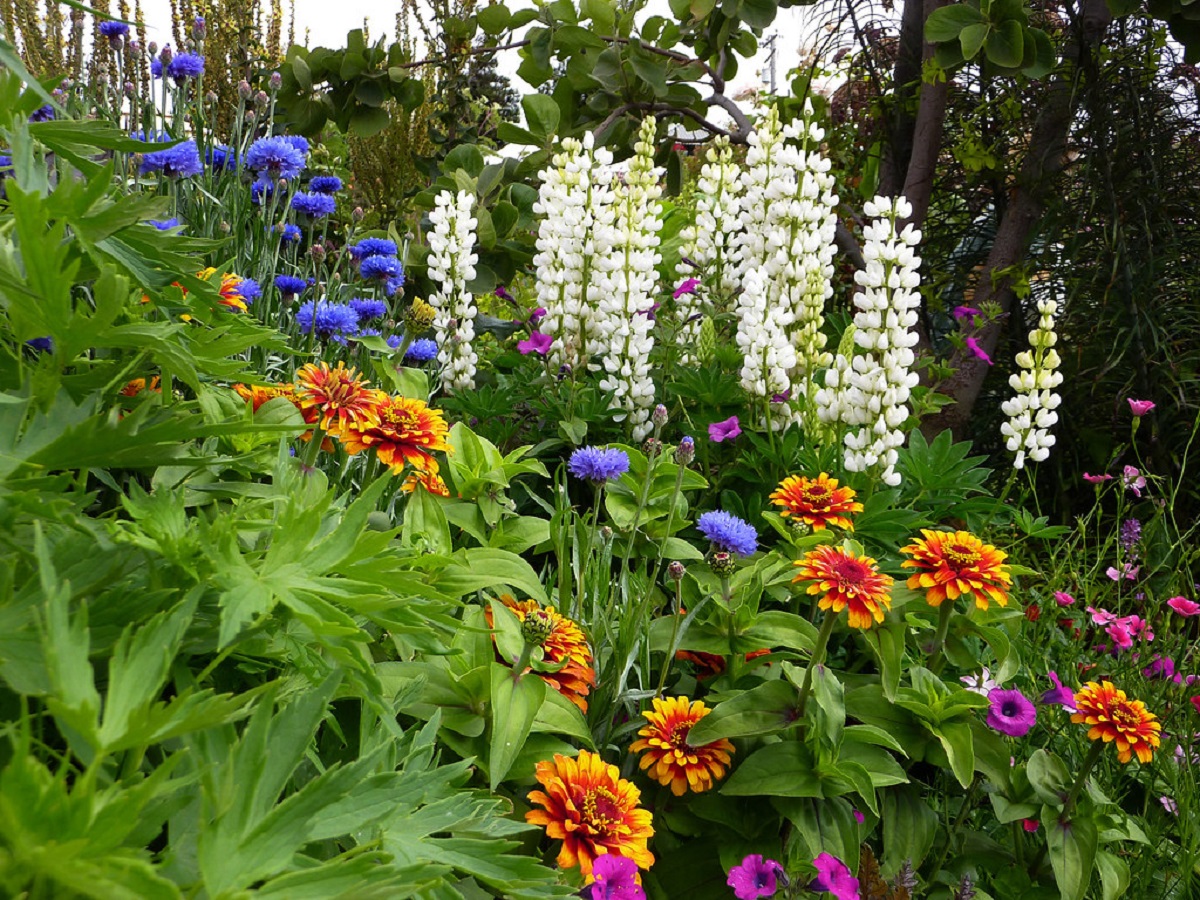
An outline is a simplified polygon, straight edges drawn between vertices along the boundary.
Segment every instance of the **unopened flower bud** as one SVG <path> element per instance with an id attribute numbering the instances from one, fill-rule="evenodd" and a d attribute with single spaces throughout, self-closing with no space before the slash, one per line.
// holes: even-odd
<path id="1" fill-rule="evenodd" d="M 132 97 L 134 93 L 134 84 L 128 81 L 124 83 L 123 88 L 124 95 L 128 97 Z"/>
<path id="2" fill-rule="evenodd" d="M 655 407 L 652 414 L 652 421 L 654 425 L 660 428 L 666 424 L 668 420 L 668 411 L 664 404 L 659 403 Z"/>
<path id="3" fill-rule="evenodd" d="M 734 561 L 731 553 L 724 551 L 714 551 L 709 558 L 709 564 L 712 572 L 720 577 L 727 577 L 733 573 L 735 569 Z"/>
<path id="4" fill-rule="evenodd" d="M 253 93 L 251 87 L 247 81 L 243 79 L 238 82 L 237 88 L 237 92 L 240 99 L 245 100 L 249 99 Z"/>
<path id="5" fill-rule="evenodd" d="M 231 227 L 230 223 L 226 221 L 222 221 L 219 226 L 221 233 L 225 234 L 229 234 L 231 231 Z"/>
<path id="6" fill-rule="evenodd" d="M 140 41 L 134 39 L 129 41 L 128 46 L 130 51 L 135 54 L 140 54 L 142 47 Z"/>
<path id="7" fill-rule="evenodd" d="M 686 571 L 685 566 L 679 561 L 672 561 L 667 568 L 668 577 L 677 582 L 682 580 Z"/>
<path id="8" fill-rule="evenodd" d="M 173 59 L 173 52 L 170 45 L 164 45 L 160 55 L 160 59 L 165 71 L 165 69 Z"/>
<path id="9" fill-rule="evenodd" d="M 689 436 L 685 436 L 681 440 L 675 451 L 674 458 L 676 463 L 681 466 L 686 466 L 690 464 L 695 456 L 695 446 L 693 438 Z"/>
<path id="10" fill-rule="evenodd" d="M 361 222 L 365 217 L 365 212 L 361 206 L 356 206 L 352 211 L 352 218 L 357 222 Z"/>
<path id="11" fill-rule="evenodd" d="M 208 105 L 215 105 L 218 101 L 218 96 L 215 92 L 210 90 L 205 95 L 205 100 Z"/>
<path id="12" fill-rule="evenodd" d="M 707 364 L 711 362 L 715 354 L 716 340 L 715 324 L 710 317 L 705 316 L 702 320 L 696 348 L 697 359 L 703 364 Z"/>
<path id="13" fill-rule="evenodd" d="M 319 244 L 314 244 L 310 249 L 310 256 L 315 262 L 319 263 L 324 261 L 326 254 L 324 247 Z"/>
<path id="14" fill-rule="evenodd" d="M 270 103 L 270 98 L 266 92 L 260 90 L 255 94 L 254 101 L 259 108 L 264 108 Z"/>
<path id="15" fill-rule="evenodd" d="M 538 609 L 527 614 L 521 624 L 522 636 L 527 643 L 534 646 L 543 646 L 553 631 L 554 627 L 553 620 L 549 612 L 544 609 Z"/>
<path id="16" fill-rule="evenodd" d="M 652 460 L 661 455 L 663 447 L 662 441 L 656 438 L 652 437 L 645 440 L 642 449 L 648 460 Z"/>
<path id="17" fill-rule="evenodd" d="M 203 16 L 196 16 L 193 22 L 192 31 L 192 35 L 195 40 L 203 40 L 206 35 L 206 23 Z"/>
<path id="18" fill-rule="evenodd" d="M 404 315 L 406 330 L 414 334 L 427 330 L 432 324 L 436 315 L 436 311 L 430 304 L 419 298 L 415 298 Z"/>
<path id="19" fill-rule="evenodd" d="M 802 537 L 811 533 L 811 526 L 801 519 L 794 518 L 789 520 L 789 526 L 791 531 L 798 537 Z"/>
<path id="20" fill-rule="evenodd" d="M 614 531 L 610 526 L 606 525 L 601 527 L 599 532 L 602 542 L 606 544 L 612 540 Z"/>
<path id="21" fill-rule="evenodd" d="M 244 120 L 247 125 L 252 125 L 256 122 L 257 118 L 255 111 L 251 109 L 245 113 Z"/>
<path id="22" fill-rule="evenodd" d="M 268 83 L 271 90 L 276 91 L 280 89 L 282 85 L 282 75 L 277 71 L 271 73 Z"/>
<path id="23" fill-rule="evenodd" d="M 148 50 L 151 56 L 156 55 L 158 51 L 158 47 L 157 42 L 151 41 L 148 45 Z"/>

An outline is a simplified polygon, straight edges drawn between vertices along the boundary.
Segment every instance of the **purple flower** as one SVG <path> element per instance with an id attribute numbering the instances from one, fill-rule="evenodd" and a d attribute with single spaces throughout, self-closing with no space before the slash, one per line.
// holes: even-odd
<path id="1" fill-rule="evenodd" d="M 178 218 L 173 217 L 165 220 L 147 220 L 147 223 L 150 224 L 159 231 L 167 231 L 173 228 L 179 227 L 181 223 Z"/>
<path id="2" fill-rule="evenodd" d="M 718 510 L 704 513 L 698 518 L 696 525 L 699 531 L 714 545 L 719 549 L 743 556 L 751 556 L 757 549 L 757 534 L 753 526 L 741 519 L 726 512 Z"/>
<path id="3" fill-rule="evenodd" d="M 33 112 L 29 117 L 28 121 L 32 123 L 45 122 L 53 120 L 57 117 L 53 105 L 46 104 Z"/>
<path id="4" fill-rule="evenodd" d="M 130 27 L 122 22 L 107 20 L 99 23 L 98 29 L 100 34 L 108 38 L 111 43 L 119 43 L 120 39 L 128 35 Z"/>
<path id="5" fill-rule="evenodd" d="M 277 276 L 274 280 L 274 284 L 281 295 L 288 296 L 294 296 L 303 292 L 308 286 L 307 280 L 297 276 L 284 274 Z"/>
<path id="6" fill-rule="evenodd" d="M 980 359 L 989 365 L 993 365 L 993 362 L 986 352 L 980 346 L 974 337 L 967 337 L 965 341 L 967 348 L 971 351 L 973 355 Z"/>
<path id="7" fill-rule="evenodd" d="M 343 182 L 339 177 L 326 175 L 322 176 L 314 176 L 309 183 L 309 188 L 313 193 L 330 195 L 341 191 L 343 187 Z"/>
<path id="8" fill-rule="evenodd" d="M 204 72 L 205 64 L 204 57 L 198 54 L 186 52 L 181 52 L 172 58 L 166 68 L 166 73 L 177 81 L 181 81 L 188 78 L 199 78 Z"/>
<path id="9" fill-rule="evenodd" d="M 285 224 L 281 232 L 281 240 L 284 242 L 295 242 L 300 240 L 302 236 L 301 228 L 293 224 Z"/>
<path id="10" fill-rule="evenodd" d="M 1121 524 L 1119 531 L 1119 540 L 1121 547 L 1128 551 L 1132 549 L 1141 540 L 1142 528 L 1140 521 L 1134 517 L 1126 520 Z"/>
<path id="11" fill-rule="evenodd" d="M 1063 686 L 1056 672 L 1052 670 L 1047 672 L 1047 676 L 1054 688 L 1042 694 L 1041 702 L 1046 705 L 1057 704 L 1062 706 L 1071 712 L 1075 711 L 1074 693 L 1070 689 Z"/>
<path id="12" fill-rule="evenodd" d="M 195 141 L 188 140 L 168 149 L 147 153 L 143 157 L 140 169 L 141 174 L 148 174 L 152 172 L 159 172 L 168 177 L 190 177 L 203 173 L 203 167 Z"/>
<path id="13" fill-rule="evenodd" d="M 677 299 L 685 294 L 695 294 L 697 288 L 701 283 L 699 279 L 693 278 L 687 278 L 679 284 L 673 293 L 673 299 Z"/>
<path id="14" fill-rule="evenodd" d="M 959 305 L 954 308 L 952 313 L 955 319 L 960 321 L 965 318 L 973 318 L 982 315 L 981 311 L 975 308 L 963 305 Z"/>
<path id="15" fill-rule="evenodd" d="M 840 860 L 827 852 L 823 852 L 814 859 L 813 864 L 817 871 L 817 877 L 809 886 L 810 890 L 830 892 L 837 900 L 859 900 L 860 896 L 858 879 L 854 878 L 848 866 Z"/>
<path id="16" fill-rule="evenodd" d="M 517 348 L 522 355 L 527 355 L 533 353 L 543 356 L 547 353 L 553 342 L 553 337 L 535 330 L 530 334 L 528 339 L 518 341 Z"/>
<path id="17" fill-rule="evenodd" d="M 254 279 L 248 278 L 244 278 L 238 286 L 238 292 L 248 304 L 262 297 L 262 289 L 259 283 Z"/>
<path id="18" fill-rule="evenodd" d="M 1030 731 L 1036 721 L 1036 707 L 1018 690 L 995 689 L 988 694 L 989 710 L 986 720 L 987 725 L 1000 733 L 1014 737 L 1022 737 Z"/>
<path id="19" fill-rule="evenodd" d="M 405 352 L 404 361 L 418 364 L 431 361 L 436 358 L 438 350 L 436 341 L 429 338 L 421 338 L 412 342 Z M 395 350 L 399 345 L 399 341 L 393 348 Z M 391 338 L 388 343 L 391 345 Z"/>
<path id="20" fill-rule="evenodd" d="M 332 303 L 326 299 L 315 302 L 310 300 L 300 306 L 296 314 L 296 322 L 302 334 L 314 333 L 322 339 L 337 335 L 341 336 L 354 334 L 358 325 L 358 315 L 349 305 Z"/>
<path id="21" fill-rule="evenodd" d="M 207 162 L 214 171 L 236 171 L 240 164 L 235 151 L 227 145 L 219 144 L 208 148 L 206 152 Z"/>
<path id="22" fill-rule="evenodd" d="M 300 192 L 293 196 L 291 203 L 291 208 L 296 211 L 312 218 L 323 218 L 336 211 L 336 200 L 331 196 L 320 193 L 308 193 Z"/>
<path id="23" fill-rule="evenodd" d="M 497 298 L 511 302 L 515 302 L 512 296 L 502 284 L 495 289 L 494 294 Z"/>
<path id="24" fill-rule="evenodd" d="M 43 353 L 53 351 L 53 339 L 47 336 L 29 339 L 25 342 L 30 348 Z"/>
<path id="25" fill-rule="evenodd" d="M 777 890 L 777 879 L 784 876 L 783 866 L 775 860 L 765 859 L 759 854 L 753 854 L 744 858 L 741 864 L 732 868 L 728 874 L 727 885 L 733 889 L 738 900 L 755 900 L 759 898 L 773 896 Z"/>
<path id="26" fill-rule="evenodd" d="M 637 866 L 631 859 L 610 853 L 599 856 L 593 864 L 592 873 L 593 883 L 586 888 L 583 895 L 591 900 L 645 900 L 645 892 L 636 880 Z"/>
<path id="27" fill-rule="evenodd" d="M 1142 670 L 1142 675 L 1148 679 L 1153 679 L 1174 680 L 1178 678 L 1175 671 L 1175 665 L 1172 659 L 1155 654 L 1151 664 Z"/>
<path id="28" fill-rule="evenodd" d="M 353 298 L 348 302 L 358 315 L 360 323 L 383 318 L 387 313 L 387 305 L 383 300 L 368 298 Z"/>
<path id="29" fill-rule="evenodd" d="M 791 389 L 789 388 L 782 392 L 773 394 L 769 401 L 772 403 L 777 404 L 789 402 L 791 395 Z"/>
<path id="30" fill-rule="evenodd" d="M 399 260 L 393 257 L 378 255 L 372 255 L 363 259 L 360 264 L 360 274 L 363 279 L 385 281 L 402 276 L 403 268 Z"/>
<path id="31" fill-rule="evenodd" d="M 297 177 L 305 167 L 305 156 L 289 139 L 282 137 L 267 137 L 256 140 L 247 151 L 245 157 L 246 166 L 257 174 L 260 181 Z"/>
<path id="32" fill-rule="evenodd" d="M 711 440 L 718 443 L 738 437 L 741 433 L 738 417 L 735 415 L 723 421 L 711 423 L 708 427 L 708 432 Z"/>
<path id="33" fill-rule="evenodd" d="M 374 256 L 397 256 L 397 245 L 391 240 L 380 238 L 365 238 L 357 244 L 350 247 L 349 251 L 352 258 L 359 260 Z"/>
<path id="34" fill-rule="evenodd" d="M 628 455 L 622 450 L 614 448 L 610 449 L 587 446 L 574 451 L 569 458 L 568 471 L 577 478 L 589 480 L 597 484 L 616 479 L 629 470 L 630 462 Z"/>
<path id="35" fill-rule="evenodd" d="M 1129 580 L 1136 580 L 1140 571 L 1140 567 L 1134 566 L 1127 562 L 1122 562 L 1119 568 L 1110 566 L 1106 570 L 1106 574 L 1112 581 Z"/>

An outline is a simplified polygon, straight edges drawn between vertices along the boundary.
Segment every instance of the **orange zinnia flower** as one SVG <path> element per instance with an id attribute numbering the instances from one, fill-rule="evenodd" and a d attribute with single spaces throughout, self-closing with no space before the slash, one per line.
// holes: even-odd
<path id="1" fill-rule="evenodd" d="M 242 399 L 251 404 L 252 412 L 257 412 L 262 405 L 271 400 L 280 397 L 288 399 L 299 411 L 307 424 L 315 424 L 320 416 L 315 408 L 304 409 L 297 398 L 295 386 L 282 384 L 258 385 L 234 384 L 233 389 Z M 331 452 L 334 445 L 328 436 L 322 439 L 321 449 L 326 452 Z M 302 441 L 307 442 L 312 439 L 313 433 L 310 429 L 299 436 Z"/>
<path id="2" fill-rule="evenodd" d="M 240 287 L 245 279 L 235 274 L 229 273 L 222 273 L 220 281 L 219 292 L 221 296 L 220 304 L 244 312 L 248 309 L 248 303 L 245 297 L 240 293 Z M 216 273 L 216 268 L 208 267 L 197 273 L 198 278 L 207 281 Z"/>
<path id="3" fill-rule="evenodd" d="M 808 553 L 794 564 L 801 569 L 792 582 L 811 581 L 807 594 L 821 594 L 819 608 L 840 613 L 843 608 L 849 608 L 848 621 L 851 627 L 866 629 L 871 627 L 873 621 L 882 622 L 886 610 L 891 608 L 890 589 L 894 580 L 889 576 L 879 572 L 874 559 L 866 556 L 858 556 L 840 547 L 823 545 Z"/>
<path id="4" fill-rule="evenodd" d="M 400 487 L 401 492 L 411 493 L 419 486 L 429 493 L 446 498 L 451 497 L 450 492 L 444 481 L 438 473 L 436 461 L 431 461 L 434 465 L 429 469 L 416 469 L 410 473 Z"/>
<path id="5" fill-rule="evenodd" d="M 588 708 L 586 697 L 596 682 L 592 653 L 580 626 L 572 620 L 562 615 L 553 607 L 543 607 L 535 600 L 518 601 L 506 594 L 499 598 L 523 623 L 528 615 L 536 613 L 545 616 L 549 621 L 549 634 L 542 645 L 545 662 L 556 665 L 564 664 L 558 671 L 536 673 L 548 684 L 585 713 Z M 485 614 L 489 627 L 493 626 L 491 608 L 486 608 Z"/>
<path id="6" fill-rule="evenodd" d="M 722 739 L 699 746 L 693 746 L 686 741 L 691 728 L 711 712 L 702 701 L 679 697 L 663 700 L 656 697 L 653 701 L 654 710 L 641 713 L 650 723 L 638 732 L 640 739 L 631 744 L 630 752 L 644 752 L 638 765 L 663 786 L 669 785 L 676 796 L 682 796 L 688 788 L 697 793 L 711 789 L 715 780 L 722 778 L 734 750 L 730 741 Z"/>
<path id="7" fill-rule="evenodd" d="M 382 396 L 372 410 L 372 417 L 347 421 L 338 435 L 348 453 L 352 455 L 374 447 L 380 460 L 389 466 L 394 473 L 400 474 L 407 463 L 419 470 L 437 472 L 437 462 L 428 452 L 436 450 L 448 451 L 452 449 L 446 440 L 448 429 L 441 411 L 432 409 L 419 399 Z"/>
<path id="8" fill-rule="evenodd" d="M 297 374 L 295 392 L 302 412 L 315 410 L 319 416 L 321 428 L 340 437 L 342 431 L 351 424 L 374 423 L 378 421 L 377 407 L 388 399 L 383 392 L 370 388 L 359 375 L 356 368 L 347 368 L 341 360 L 333 370 L 325 363 L 304 365 Z"/>
<path id="9" fill-rule="evenodd" d="M 864 506 L 855 500 L 856 492 L 848 487 L 838 487 L 839 482 L 822 471 L 816 479 L 810 479 L 804 476 L 788 476 L 769 497 L 776 505 L 782 508 L 780 515 L 785 518 L 791 516 L 803 521 L 815 530 L 822 530 L 831 524 L 853 531 L 853 525 L 847 514 L 861 512 Z"/>
<path id="10" fill-rule="evenodd" d="M 536 777 L 545 790 L 534 790 L 528 796 L 530 803 L 544 808 L 531 810 L 524 815 L 529 824 L 545 826 L 548 837 L 564 841 L 556 860 L 561 869 L 579 866 L 583 874 L 590 878 L 594 861 L 601 855 L 612 854 L 630 859 L 640 868 L 649 869 L 655 860 L 646 844 L 653 835 L 652 813 L 639 808 L 640 792 L 632 783 L 620 778 L 618 767 L 606 763 L 599 755 L 580 749 L 577 759 L 556 754 L 552 761 L 542 761 L 536 764 Z"/>
<path id="11" fill-rule="evenodd" d="M 146 378 L 135 378 L 126 383 L 119 392 L 123 396 L 130 397 L 134 397 L 146 390 L 154 392 L 161 393 L 160 380 L 160 376 L 152 376 L 148 386 Z"/>
<path id="12" fill-rule="evenodd" d="M 1091 682 L 1075 694 L 1074 700 L 1077 711 L 1071 717 L 1072 723 L 1089 724 L 1088 739 L 1117 743 L 1119 762 L 1128 763 L 1135 753 L 1141 763 L 1151 762 L 1154 749 L 1160 745 L 1161 726 L 1154 714 L 1148 711 L 1142 701 L 1131 701 L 1108 680 L 1099 684 Z"/>
<path id="13" fill-rule="evenodd" d="M 952 602 L 962 595 L 971 595 L 979 609 L 986 610 L 991 599 L 1003 606 L 1008 602 L 1007 588 L 1011 585 L 1011 576 L 1007 566 L 1003 564 L 1006 554 L 966 531 L 947 532 L 922 529 L 923 540 L 918 538 L 900 551 L 914 558 L 902 562 L 902 567 L 919 569 L 906 580 L 908 588 L 925 588 L 927 602 L 936 608 L 948 597 Z"/>

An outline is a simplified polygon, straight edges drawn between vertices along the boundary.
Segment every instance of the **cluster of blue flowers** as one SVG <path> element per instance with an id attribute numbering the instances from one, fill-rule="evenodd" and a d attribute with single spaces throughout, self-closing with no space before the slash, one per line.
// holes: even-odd
<path id="1" fill-rule="evenodd" d="M 348 304 L 334 303 L 324 299 L 317 301 L 307 301 L 298 308 L 296 315 L 296 322 L 302 334 L 313 334 L 322 339 L 339 338 L 339 343 L 343 343 L 347 337 L 356 335 L 358 330 L 359 316 Z"/>
<path id="2" fill-rule="evenodd" d="M 306 279 L 292 275 L 284 274 L 277 276 L 274 280 L 274 285 L 281 295 L 289 297 L 298 295 L 302 293 L 310 286 L 310 282 Z"/>
<path id="3" fill-rule="evenodd" d="M 218 144 L 206 149 L 206 158 L 209 165 L 214 171 L 236 171 L 241 167 L 235 150 L 224 144 Z"/>
<path id="4" fill-rule="evenodd" d="M 368 257 L 379 256 L 387 256 L 396 257 L 398 253 L 397 245 L 389 239 L 377 238 L 366 238 L 358 243 L 349 247 L 350 256 L 354 259 L 360 261 Z"/>
<path id="5" fill-rule="evenodd" d="M 166 74 L 178 82 L 191 78 L 199 78 L 204 72 L 205 65 L 204 57 L 198 54 L 187 52 L 180 52 L 172 57 L 166 67 Z"/>
<path id="6" fill-rule="evenodd" d="M 321 175 L 315 176 L 310 180 L 309 189 L 316 194 L 332 195 L 342 190 L 343 186 L 342 180 L 336 176 Z"/>
<path id="7" fill-rule="evenodd" d="M 349 305 L 353 308 L 358 315 L 360 322 L 367 322 L 383 318 L 387 313 L 387 304 L 381 300 L 369 298 L 354 298 L 349 301 Z"/>
<path id="8" fill-rule="evenodd" d="M 419 338 L 411 343 L 405 351 L 404 361 L 417 364 L 425 363 L 436 359 L 438 348 L 436 341 L 428 338 Z M 403 335 L 393 335 L 387 339 L 387 345 L 396 351 L 403 343 Z"/>
<path id="9" fill-rule="evenodd" d="M 186 140 L 169 149 L 147 153 L 143 157 L 139 172 L 143 174 L 158 172 L 168 177 L 179 178 L 196 176 L 203 172 L 203 166 L 195 140 Z"/>
<path id="10" fill-rule="evenodd" d="M 128 35 L 129 31 L 129 26 L 121 22 L 108 20 L 99 23 L 98 29 L 101 35 L 109 39 L 110 43 L 119 44 L 122 38 Z"/>
<path id="11" fill-rule="evenodd" d="M 336 200 L 330 195 L 315 192 L 311 193 L 299 192 L 292 197 L 291 208 L 297 212 L 313 218 L 321 218 L 330 215 L 336 211 Z"/>

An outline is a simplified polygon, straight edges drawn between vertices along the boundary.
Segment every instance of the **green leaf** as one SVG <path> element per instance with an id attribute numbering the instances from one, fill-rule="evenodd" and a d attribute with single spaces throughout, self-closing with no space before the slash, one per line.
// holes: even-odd
<path id="1" fill-rule="evenodd" d="M 463 548 L 454 554 L 449 564 L 432 578 L 432 586 L 445 593 L 457 597 L 479 590 L 494 589 L 500 585 L 511 587 L 544 604 L 548 602 L 546 593 L 536 573 L 524 559 L 509 551 L 490 548 Z"/>
<path id="2" fill-rule="evenodd" d="M 925 40 L 932 43 L 955 41 L 964 28 L 986 21 L 982 13 L 966 3 L 958 2 L 935 10 L 927 19 L 925 25 Z"/>
<path id="3" fill-rule="evenodd" d="M 1031 756 L 1026 767 L 1026 773 L 1031 786 L 1041 801 L 1046 805 L 1061 809 L 1069 793 L 1074 780 L 1061 759 L 1043 749 L 1038 749 Z"/>
<path id="4" fill-rule="evenodd" d="M 743 21 L 752 28 L 764 29 L 770 26 L 775 19 L 777 12 L 777 4 L 772 0 L 740 0 L 737 7 L 737 17 Z"/>
<path id="5" fill-rule="evenodd" d="M 390 123 L 390 116 L 385 108 L 369 106 L 357 106 L 349 119 L 349 129 L 355 136 L 364 138 L 373 136 L 386 128 Z"/>
<path id="6" fill-rule="evenodd" d="M 797 741 L 784 741 L 761 747 L 741 762 L 722 788 L 721 793 L 733 796 L 825 797 L 821 781 L 816 772 L 815 760 L 805 745 Z"/>
<path id="7" fill-rule="evenodd" d="M 581 19 L 591 19 L 597 33 L 605 35 L 612 34 L 615 26 L 616 16 L 616 11 L 612 0 L 580 0 L 580 13 Z"/>
<path id="8" fill-rule="evenodd" d="M 508 8 L 501 3 L 494 3 L 476 12 L 477 22 L 484 33 L 490 36 L 498 35 L 507 29 L 512 18 L 512 14 Z"/>
<path id="9" fill-rule="evenodd" d="M 918 869 L 930 850 L 938 830 L 938 816 L 928 805 L 917 788 L 909 784 L 886 789 L 882 794 L 881 811 L 883 850 L 883 869 L 890 871 L 898 869 L 906 860 L 910 861 L 914 869 Z"/>
<path id="10" fill-rule="evenodd" d="M 966 27 L 960 32 L 959 37 L 964 59 L 973 59 L 983 45 L 988 36 L 992 26 L 988 23 L 977 23 Z"/>
<path id="11" fill-rule="evenodd" d="M 453 550 L 448 521 L 442 507 L 443 499 L 419 487 L 409 493 L 409 498 L 404 508 L 403 528 L 400 533 L 400 542 L 402 547 L 416 547 L 425 552 L 448 554 Z"/>
<path id="12" fill-rule="evenodd" d="M 1005 68 L 1017 68 L 1021 66 L 1024 54 L 1024 40 L 1022 26 L 1017 20 L 1008 19 L 994 27 L 987 36 L 985 45 L 988 61 Z"/>
<path id="13" fill-rule="evenodd" d="M 522 99 L 522 105 L 529 130 L 537 139 L 539 143 L 545 142 L 554 135 L 558 128 L 560 120 L 560 111 L 558 105 L 551 97 L 541 94 L 529 94 Z"/>
<path id="14" fill-rule="evenodd" d="M 903 665 L 905 644 L 906 626 L 903 621 L 894 617 L 887 617 L 882 625 L 863 632 L 863 638 L 874 653 L 879 664 L 881 674 L 880 683 L 885 697 L 890 701 L 895 700 Z"/>
<path id="15" fill-rule="evenodd" d="M 1061 819 L 1059 808 L 1047 805 L 1042 807 L 1041 818 L 1049 848 L 1049 855 L 1057 884 L 1063 900 L 1083 900 L 1088 894 L 1097 847 L 1097 829 L 1094 820 L 1086 816 L 1078 815 L 1069 821 Z"/>
<path id="16" fill-rule="evenodd" d="M 1028 60 L 1023 60 L 1026 64 L 1022 70 L 1023 74 L 1032 79 L 1041 79 L 1053 71 L 1057 64 L 1057 56 L 1053 43 L 1047 34 L 1039 28 L 1028 28 L 1025 33 L 1033 38 L 1035 51 L 1033 63 L 1029 64 Z M 1050 526 L 1043 531 L 1048 531 L 1058 526 Z"/>
<path id="17" fill-rule="evenodd" d="M 812 698 L 823 715 L 818 717 L 821 735 L 833 748 L 837 748 L 841 743 L 846 716 L 844 701 L 844 687 L 830 669 L 822 664 L 814 668 L 812 684 Z"/>
<path id="18" fill-rule="evenodd" d="M 539 709 L 532 728 L 533 732 L 544 732 L 576 739 L 588 747 L 594 749 L 594 741 L 592 733 L 580 709 L 556 690 L 547 690 L 544 701 Z"/>
<path id="19" fill-rule="evenodd" d="M 1118 856 L 1103 850 L 1098 850 L 1096 856 L 1095 861 L 1102 887 L 1102 900 L 1114 900 L 1125 895 L 1130 885 L 1130 870 L 1128 864 Z"/>
<path id="20" fill-rule="evenodd" d="M 955 777 L 964 788 L 970 785 L 974 777 L 974 759 L 973 738 L 969 724 L 963 720 L 959 722 L 945 722 L 938 726 L 929 726 L 931 731 L 939 740 L 945 750 Z"/>
<path id="21" fill-rule="evenodd" d="M 628 52 L 628 58 L 634 73 L 648 85 L 657 97 L 664 97 L 668 91 L 667 78 L 669 61 L 664 57 L 649 52 L 634 44 L 630 44 Z"/>
<path id="22" fill-rule="evenodd" d="M 717 704 L 708 715 L 699 721 L 689 732 L 689 739 L 698 744 L 706 744 L 720 739 L 764 735 L 784 730 L 796 724 L 798 692 L 789 682 L 782 680 L 767 681 L 750 690 Z"/>
<path id="23" fill-rule="evenodd" d="M 491 709 L 492 713 L 489 761 L 489 787 L 494 793 L 523 747 L 545 698 L 546 682 L 532 673 L 518 676 L 512 669 L 495 662 L 491 667 Z"/>

